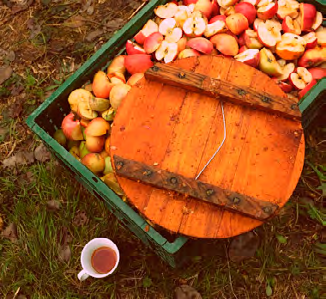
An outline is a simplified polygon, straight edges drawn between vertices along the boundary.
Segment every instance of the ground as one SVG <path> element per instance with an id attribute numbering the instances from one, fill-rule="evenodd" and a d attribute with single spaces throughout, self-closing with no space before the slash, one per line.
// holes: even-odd
<path id="1" fill-rule="evenodd" d="M 192 239 L 184 250 L 191 256 L 181 268 L 173 269 L 165 264 L 127 229 L 120 225 L 115 216 L 109 213 L 104 204 L 85 190 L 57 160 L 44 151 L 40 140 L 30 131 L 25 123 L 26 117 L 55 89 L 114 34 L 143 3 L 139 0 L 126 1 L 116 0 L 82 0 L 78 1 L 40 0 L 1 0 L 0 8 L 0 160 L 6 164 L 16 162 L 16 167 L 0 167 L 0 277 L 0 293 L 2 298 L 172 298 L 176 287 L 186 284 L 198 290 L 204 298 L 322 298 L 322 284 L 325 268 L 325 211 L 323 206 L 326 180 L 325 155 L 326 151 L 325 130 L 317 119 L 306 132 L 306 157 L 304 169 L 298 185 L 290 201 L 277 217 L 251 233 L 236 239 L 201 242 Z M 105 236 L 115 240 L 122 253 L 122 258 L 117 274 L 101 280 L 89 279 L 81 284 L 76 277 L 80 269 L 80 254 L 83 247 L 91 238 Z M 249 259 L 241 261 L 246 255 Z"/>

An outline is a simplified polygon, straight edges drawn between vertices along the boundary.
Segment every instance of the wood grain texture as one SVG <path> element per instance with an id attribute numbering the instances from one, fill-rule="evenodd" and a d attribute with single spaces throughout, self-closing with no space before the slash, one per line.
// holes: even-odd
<path id="1" fill-rule="evenodd" d="M 111 158 L 116 155 L 151 165 L 156 165 L 162 169 L 180 174 L 191 178 L 195 177 L 218 147 L 223 138 L 223 126 L 220 102 L 210 97 L 150 80 L 142 79 L 130 92 L 119 108 L 113 125 L 111 139 Z M 227 138 L 223 147 L 200 177 L 201 181 L 282 206 L 286 203 L 293 191 L 300 176 L 304 159 L 304 139 L 300 123 L 261 111 L 225 102 L 224 107 L 227 129 Z M 155 188 L 124 178 L 118 177 L 118 181 L 133 205 L 149 220 L 171 231 L 198 238 L 226 238 L 251 230 L 263 222 L 224 209 L 206 202 L 201 202 L 190 197 L 186 199 L 174 192 Z M 239 84 L 281 97 L 285 94 L 269 77 L 255 69 L 228 58 L 216 56 L 202 56 L 174 61 L 172 65 L 191 71 Z"/>
<path id="2" fill-rule="evenodd" d="M 156 63 L 153 67 L 147 70 L 145 77 L 150 80 L 154 80 L 168 85 L 172 85 L 202 94 L 208 95 L 220 100 L 227 101 L 237 104 L 251 107 L 254 109 L 258 109 L 266 111 L 270 113 L 275 113 L 291 119 L 300 121 L 301 117 L 301 113 L 294 98 L 282 97 L 278 96 L 262 91 L 254 89 L 249 86 L 245 86 L 242 84 L 233 84 L 233 82 L 215 78 L 212 78 L 203 74 L 186 71 L 183 69 L 169 65 L 160 63 Z"/>

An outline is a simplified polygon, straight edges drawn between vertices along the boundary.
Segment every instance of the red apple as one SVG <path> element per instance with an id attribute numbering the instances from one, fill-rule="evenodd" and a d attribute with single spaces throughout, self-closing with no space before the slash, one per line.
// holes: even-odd
<path id="1" fill-rule="evenodd" d="M 186 47 L 186 43 L 187 45 L 188 38 L 184 36 L 184 37 L 181 38 L 177 43 L 178 47 L 178 51 L 179 53 L 185 49 Z"/>
<path id="2" fill-rule="evenodd" d="M 317 42 L 320 46 L 325 47 L 326 45 L 326 27 L 324 27 L 320 26 L 317 30 L 316 32 Z"/>
<path id="3" fill-rule="evenodd" d="M 298 2 L 294 0 L 278 0 L 278 5 L 277 16 L 279 19 L 283 19 L 287 16 L 291 17 L 292 18 L 297 18 L 299 13 L 298 11 L 299 9 L 299 2 Z"/>
<path id="4" fill-rule="evenodd" d="M 220 11 L 221 9 L 222 8 L 227 8 L 236 4 L 239 0 L 217 0 L 218 3 L 220 7 Z"/>
<path id="5" fill-rule="evenodd" d="M 312 26 L 311 25 L 311 29 L 316 31 L 321 25 L 323 21 L 323 16 L 321 12 L 318 12 L 317 11 L 315 20 Z"/>
<path id="6" fill-rule="evenodd" d="M 300 91 L 299 92 L 298 94 L 299 98 L 300 99 L 305 96 L 308 91 L 311 90 L 312 87 L 317 84 L 317 82 L 314 78 L 307 86 L 306 84 L 306 87 Z"/>
<path id="7" fill-rule="evenodd" d="M 258 18 L 262 19 L 263 20 L 270 19 L 274 17 L 278 9 L 278 4 L 277 0 L 275 0 L 275 2 L 272 0 L 262 0 L 258 3 L 257 8 L 258 6 L 257 13 Z"/>
<path id="8" fill-rule="evenodd" d="M 144 78 L 144 73 L 136 73 L 134 74 L 128 79 L 127 84 L 131 86 L 135 85 L 139 81 L 143 78 Z"/>
<path id="9" fill-rule="evenodd" d="M 280 57 L 285 60 L 295 60 L 299 58 L 304 52 L 305 50 L 306 42 L 304 38 L 294 34 L 290 33 L 285 33 L 284 35 L 283 33 L 281 40 L 276 46 L 276 54 Z"/>
<path id="10" fill-rule="evenodd" d="M 178 5 L 172 2 L 170 2 L 164 5 L 161 5 L 154 9 L 154 13 L 160 18 L 164 19 L 169 18 L 173 18 L 177 12 L 178 10 Z"/>
<path id="11" fill-rule="evenodd" d="M 184 5 L 188 6 L 192 4 L 197 4 L 195 3 L 199 0 L 183 0 Z"/>
<path id="12" fill-rule="evenodd" d="M 212 43 L 213 42 L 211 42 L 205 38 L 201 37 L 196 37 L 198 38 L 194 38 L 190 39 L 187 43 L 187 46 L 204 54 L 209 55 L 212 51 L 214 47 Z"/>
<path id="13" fill-rule="evenodd" d="M 64 118 L 61 125 L 62 130 L 66 138 L 70 140 L 83 140 L 83 135 L 82 133 L 80 121 L 74 119 L 75 117 L 76 116 L 72 113 L 71 113 L 64 117 Z"/>
<path id="14" fill-rule="evenodd" d="M 89 170 L 95 173 L 101 172 L 104 170 L 105 166 L 105 161 L 101 155 L 97 153 L 89 153 L 84 156 L 81 161 Z"/>
<path id="15" fill-rule="evenodd" d="M 230 34 L 224 33 L 219 33 L 210 38 L 210 40 L 214 45 L 218 51 L 225 55 L 229 55 L 233 56 L 238 54 L 239 50 L 239 46 L 235 37 L 231 36 Z"/>
<path id="16" fill-rule="evenodd" d="M 102 71 L 98 71 L 95 75 L 93 80 L 92 87 L 93 92 L 96 97 L 103 98 L 108 98 L 111 90 L 114 85 L 112 84 L 106 74 Z"/>
<path id="17" fill-rule="evenodd" d="M 262 42 L 261 44 L 258 38 L 257 32 L 256 32 L 253 30 L 249 29 L 245 31 L 243 35 L 244 40 L 244 44 L 250 49 L 261 49 L 263 46 Z"/>
<path id="18" fill-rule="evenodd" d="M 144 49 L 148 55 L 152 53 L 155 52 L 160 45 L 163 40 L 164 39 L 162 34 L 159 32 L 154 32 L 149 36 L 145 38 L 144 45 Z"/>
<path id="19" fill-rule="evenodd" d="M 269 48 L 274 47 L 277 43 L 281 41 L 281 30 L 282 26 L 281 25 L 278 21 L 274 20 L 268 20 L 264 23 L 262 23 L 258 25 L 258 30 L 257 32 L 259 41 L 264 45 Z"/>
<path id="20" fill-rule="evenodd" d="M 311 4 L 305 3 L 300 3 L 300 8 L 301 22 L 300 20 L 301 26 L 301 30 L 303 31 L 310 30 L 315 21 L 317 12 L 315 6 Z"/>
<path id="21" fill-rule="evenodd" d="M 172 61 L 177 57 L 178 53 L 178 47 L 177 43 L 169 43 L 164 40 L 161 44 L 159 48 L 156 50 L 155 54 L 155 58 L 159 61 L 164 60 L 165 63 L 168 63 Z"/>
<path id="22" fill-rule="evenodd" d="M 85 144 L 87 151 L 95 153 L 96 152 L 98 153 L 102 151 L 104 147 L 105 140 L 105 136 L 94 136 L 86 135 L 86 142 Z"/>
<path id="23" fill-rule="evenodd" d="M 317 40 L 316 33 L 314 32 L 309 32 L 309 33 L 303 36 L 301 36 L 305 39 L 306 43 L 306 49 L 311 49 L 316 47 L 317 45 Z"/>
<path id="24" fill-rule="evenodd" d="M 283 91 L 287 93 L 291 92 L 293 88 L 292 85 L 289 84 L 276 78 L 273 78 L 273 79 L 276 83 Z"/>
<path id="25" fill-rule="evenodd" d="M 131 88 L 131 86 L 126 84 L 118 84 L 120 85 L 115 85 L 112 89 L 110 93 L 110 101 L 111 107 L 115 110 L 117 110 L 120 105 L 122 101 L 127 95 Z"/>
<path id="26" fill-rule="evenodd" d="M 134 38 L 138 44 L 143 44 L 145 40 L 145 38 L 152 34 L 153 33 L 158 31 L 158 26 L 154 21 L 150 20 L 148 20 L 148 21 L 144 26 L 134 37 Z"/>
<path id="27" fill-rule="evenodd" d="M 252 24 L 256 18 L 256 16 L 257 12 L 255 8 L 251 3 L 246 2 L 242 2 L 235 5 L 235 9 L 236 13 L 240 13 L 244 15 L 248 20 L 249 24 Z"/>
<path id="28" fill-rule="evenodd" d="M 134 55 L 127 55 L 125 58 L 125 66 L 127 70 L 130 74 L 140 73 L 144 73 L 148 70 L 147 69 L 153 66 L 153 62 L 151 61 L 151 57 L 150 55 L 142 54 L 138 54 Z"/>
<path id="29" fill-rule="evenodd" d="M 242 46 L 241 46 L 239 50 L 239 54 L 249 49 L 244 45 Z"/>
<path id="30" fill-rule="evenodd" d="M 293 63 L 289 63 L 283 66 L 281 64 L 282 70 L 282 74 L 278 76 L 276 76 L 277 79 L 281 81 L 285 81 L 288 80 L 288 79 L 290 75 L 295 69 L 295 64 Z"/>
<path id="31" fill-rule="evenodd" d="M 107 70 L 107 74 L 114 73 L 120 73 L 124 74 L 125 72 L 125 68 L 124 64 L 125 56 L 123 55 L 118 55 L 120 56 L 115 56 L 115 57 L 110 64 Z"/>
<path id="32" fill-rule="evenodd" d="M 313 79 L 312 76 L 306 68 L 302 67 L 297 67 L 295 71 L 294 72 L 290 74 L 289 80 L 292 85 L 298 90 L 301 90 L 305 88 L 312 80 Z"/>
<path id="33" fill-rule="evenodd" d="M 238 35 L 249 28 L 249 25 L 248 20 L 243 14 L 239 13 L 236 13 L 231 15 L 226 18 L 226 24 L 229 29 L 233 34 Z"/>
<path id="34" fill-rule="evenodd" d="M 191 17 L 186 20 L 183 26 L 183 30 L 186 36 L 193 37 L 197 37 L 202 36 L 205 31 L 206 27 L 206 20 L 205 22 L 204 18 L 198 17 Z"/>
<path id="35" fill-rule="evenodd" d="M 139 45 L 135 43 L 131 42 L 133 41 L 128 40 L 126 44 L 126 51 L 128 55 L 139 54 L 144 54 L 146 53 L 144 49 Z"/>
<path id="36" fill-rule="evenodd" d="M 259 50 L 257 49 L 249 49 L 233 57 L 237 60 L 255 68 L 258 67 L 259 61 Z"/>
<path id="37" fill-rule="evenodd" d="M 195 11 L 200 11 L 206 18 L 210 18 L 211 14 L 212 14 L 213 6 L 213 2 L 209 0 L 198 0 L 195 5 Z"/>
<path id="38" fill-rule="evenodd" d="M 287 16 L 283 19 L 282 25 L 282 29 L 284 33 L 292 33 L 298 35 L 302 34 L 301 33 L 301 29 L 300 25 L 296 19 L 292 19 L 291 17 Z"/>
<path id="39" fill-rule="evenodd" d="M 178 59 L 182 59 L 184 58 L 196 56 L 200 56 L 201 54 L 197 51 L 193 49 L 185 49 L 181 51 L 178 56 Z M 212 56 L 212 53 L 211 54 Z"/>
<path id="40" fill-rule="evenodd" d="M 204 34 L 205 37 L 210 37 L 218 33 L 224 32 L 228 30 L 227 29 L 225 22 L 220 20 L 218 20 L 213 23 L 209 24 L 206 25 L 206 28 Z"/>
<path id="41" fill-rule="evenodd" d="M 85 130 L 85 134 L 91 136 L 98 136 L 105 135 L 110 129 L 110 124 L 101 117 L 97 117 L 90 122 Z"/>
<path id="42" fill-rule="evenodd" d="M 216 16 L 215 16 L 209 20 L 209 24 L 215 23 L 217 21 L 223 21 L 225 24 L 226 18 L 226 16 L 222 15 L 218 15 Z"/>
<path id="43" fill-rule="evenodd" d="M 178 29 L 176 20 L 173 18 L 167 18 L 160 23 L 159 28 L 159 32 L 163 35 L 165 36 L 165 41 L 169 42 L 170 43 L 174 43 L 178 42 L 181 38 L 183 34 L 182 29 L 179 28 Z"/>
<path id="44" fill-rule="evenodd" d="M 219 14 L 219 9 L 220 9 L 218 4 L 217 1 L 218 0 L 213 0 L 211 1 L 212 3 L 212 10 L 211 17 L 213 17 Z"/>
<path id="45" fill-rule="evenodd" d="M 326 69 L 321 67 L 311 67 L 313 68 L 308 68 L 308 70 L 311 74 L 313 78 L 314 79 L 318 80 L 323 78 L 326 77 Z"/>
<path id="46" fill-rule="evenodd" d="M 315 48 L 306 50 L 303 55 L 299 58 L 297 65 L 301 67 L 308 67 L 315 66 L 320 63 L 326 62 L 326 48 L 323 48 L 317 47 Z"/>

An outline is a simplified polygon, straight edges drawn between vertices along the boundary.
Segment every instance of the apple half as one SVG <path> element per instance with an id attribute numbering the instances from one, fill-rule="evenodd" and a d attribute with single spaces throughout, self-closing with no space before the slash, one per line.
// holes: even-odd
<path id="1" fill-rule="evenodd" d="M 235 56 L 234 55 L 235 60 L 242 62 L 248 65 L 256 68 L 259 64 L 259 50 L 257 49 L 248 49 Z"/>
<path id="2" fill-rule="evenodd" d="M 297 59 L 304 53 L 306 44 L 306 40 L 304 38 L 294 34 L 290 33 L 284 33 L 281 40 L 276 46 L 276 54 L 280 57 L 285 60 L 293 60 Z"/>
<path id="3" fill-rule="evenodd" d="M 295 71 L 294 72 L 290 74 L 289 80 L 292 85 L 298 90 L 301 90 L 305 88 L 312 80 L 313 79 L 311 73 L 304 67 L 297 67 Z"/>
<path id="4" fill-rule="evenodd" d="M 300 11 L 300 18 L 301 30 L 304 31 L 310 30 L 313 25 L 315 21 L 317 12 L 315 6 L 311 4 L 305 3 L 300 3 L 300 7 L 299 5 Z"/>
<path id="5" fill-rule="evenodd" d="M 277 43 L 281 41 L 281 33 L 282 25 L 277 21 L 273 19 L 274 20 L 267 20 L 263 23 L 259 23 L 257 33 L 259 41 L 264 45 L 269 48 L 274 47 Z"/>
<path id="6" fill-rule="evenodd" d="M 292 33 L 298 35 L 302 34 L 301 33 L 301 27 L 298 21 L 299 20 L 293 19 L 289 16 L 286 16 L 283 20 L 282 25 L 282 29 L 284 33 Z"/>
<path id="7" fill-rule="evenodd" d="M 260 54 L 259 69 L 263 72 L 269 75 L 278 76 L 282 75 L 282 69 L 281 67 L 276 60 L 275 56 L 273 54 L 270 49 L 264 48 L 260 50 Z"/>
<path id="8" fill-rule="evenodd" d="M 220 51 L 222 54 L 230 56 L 234 56 L 238 54 L 239 50 L 239 46 L 237 40 L 234 36 L 231 35 L 226 33 L 219 33 L 210 38 L 210 40 L 218 51 Z"/>
<path id="9" fill-rule="evenodd" d="M 258 9 L 257 10 L 257 15 L 259 19 L 265 20 L 273 18 L 277 12 L 278 8 L 278 3 L 277 1 L 269 0 L 261 0 L 257 5 Z"/>
<path id="10" fill-rule="evenodd" d="M 167 18 L 160 23 L 159 27 L 159 31 L 164 37 L 165 35 L 165 40 L 170 43 L 174 43 L 178 42 L 181 38 L 183 34 L 182 29 L 178 27 L 177 28 L 177 23 L 175 19 L 173 18 Z"/>
<path id="11" fill-rule="evenodd" d="M 126 43 L 126 51 L 128 55 L 139 54 L 146 54 L 146 52 L 141 46 L 136 43 L 131 42 L 133 41 L 128 40 Z"/>
<path id="12" fill-rule="evenodd" d="M 164 19 L 169 18 L 173 18 L 178 11 L 178 5 L 172 2 L 170 2 L 164 5 L 161 5 L 154 9 L 154 13 L 160 18 Z"/>
<path id="13" fill-rule="evenodd" d="M 148 21 L 143 27 L 134 37 L 135 41 L 139 44 L 143 44 L 145 40 L 145 38 L 152 34 L 153 33 L 158 31 L 158 26 L 154 21 L 150 20 L 148 20 Z"/>
<path id="14" fill-rule="evenodd" d="M 294 0 L 278 0 L 278 5 L 277 16 L 279 19 L 283 19 L 288 16 L 292 18 L 297 18 L 299 13 L 299 2 Z"/>
<path id="15" fill-rule="evenodd" d="M 191 37 L 198 37 L 203 35 L 206 29 L 206 22 L 204 18 L 203 17 L 199 17 L 195 16 L 197 17 L 192 17 L 187 19 L 184 24 L 183 26 L 183 30 L 186 36 Z"/>
<path id="16" fill-rule="evenodd" d="M 155 58 L 159 61 L 164 60 L 165 63 L 168 63 L 172 61 L 177 57 L 178 53 L 178 47 L 177 43 L 169 43 L 166 41 L 164 39 L 160 46 L 156 51 L 155 54 Z"/>
<path id="17" fill-rule="evenodd" d="M 311 49 L 316 47 L 317 45 L 317 40 L 316 33 L 314 32 L 309 32 L 308 34 L 301 36 L 305 39 L 306 43 L 306 49 Z"/>
<path id="18" fill-rule="evenodd" d="M 320 26 L 317 30 L 316 32 L 317 42 L 320 46 L 325 47 L 326 45 L 326 27 Z"/>

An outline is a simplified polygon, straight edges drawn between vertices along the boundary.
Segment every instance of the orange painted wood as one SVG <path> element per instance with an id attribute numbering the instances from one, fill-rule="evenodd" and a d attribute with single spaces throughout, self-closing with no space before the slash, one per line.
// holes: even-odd
<path id="1" fill-rule="evenodd" d="M 111 158 L 116 155 L 144 163 L 188 177 L 194 178 L 216 150 L 223 138 L 223 126 L 220 102 L 207 96 L 144 79 L 131 89 L 127 97 L 120 106 L 113 125 L 111 139 Z M 201 181 L 263 200 L 272 202 L 282 207 L 290 197 L 300 177 L 304 159 L 304 139 L 300 123 L 261 111 L 225 102 L 224 107 L 227 130 L 227 138 L 225 144 L 200 177 Z M 171 231 L 198 238 L 224 238 L 231 237 L 250 230 L 262 224 L 262 222 L 223 209 L 206 202 L 201 201 L 166 190 L 157 189 L 141 183 L 118 177 L 118 181 L 132 204 L 150 221 Z M 268 76 L 253 68 L 229 58 L 214 56 L 198 56 L 176 61 L 171 64 L 185 69 L 246 86 L 281 97 L 285 94 Z"/>

